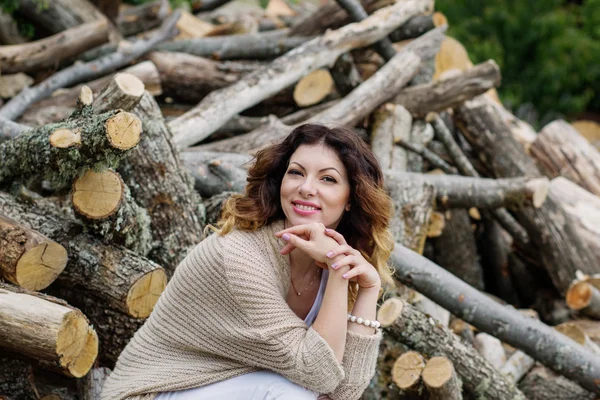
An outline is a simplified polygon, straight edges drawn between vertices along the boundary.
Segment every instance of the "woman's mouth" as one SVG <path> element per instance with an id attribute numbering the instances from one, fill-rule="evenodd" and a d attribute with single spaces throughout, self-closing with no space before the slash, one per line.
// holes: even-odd
<path id="1" fill-rule="evenodd" d="M 293 207 L 294 211 L 300 215 L 306 216 L 307 215 L 311 215 L 316 213 L 321 210 L 320 209 L 320 208 L 303 204 L 292 202 Z"/>

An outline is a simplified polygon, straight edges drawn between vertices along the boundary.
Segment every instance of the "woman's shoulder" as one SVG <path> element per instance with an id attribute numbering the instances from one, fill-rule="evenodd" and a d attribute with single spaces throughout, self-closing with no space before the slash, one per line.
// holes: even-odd
<path id="1" fill-rule="evenodd" d="M 231 245 L 232 244 L 246 246 L 250 247 L 267 245 L 269 248 L 280 240 L 275 237 L 275 233 L 283 229 L 283 221 L 275 221 L 265 225 L 253 231 L 243 230 L 235 228 L 221 237 L 225 246 Z"/>

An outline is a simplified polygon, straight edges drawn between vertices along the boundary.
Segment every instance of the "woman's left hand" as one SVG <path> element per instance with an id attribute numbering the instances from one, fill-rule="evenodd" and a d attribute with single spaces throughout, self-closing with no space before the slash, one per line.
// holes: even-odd
<path id="1" fill-rule="evenodd" d="M 344 278 L 354 282 L 357 282 L 360 288 L 381 288 L 381 280 L 379 274 L 373 265 L 368 262 L 359 251 L 348 245 L 344 237 L 339 233 L 332 229 L 326 229 L 325 234 L 336 240 L 340 246 L 327 253 L 326 258 L 333 259 L 341 254 L 346 256 L 331 265 L 331 268 L 336 270 L 346 265 L 350 266 L 351 269 L 343 275 Z"/>

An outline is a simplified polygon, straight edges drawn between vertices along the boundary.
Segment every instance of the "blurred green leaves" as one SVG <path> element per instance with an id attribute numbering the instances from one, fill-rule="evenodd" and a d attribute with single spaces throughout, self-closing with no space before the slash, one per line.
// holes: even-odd
<path id="1" fill-rule="evenodd" d="M 450 25 L 449 34 L 463 43 L 474 64 L 493 58 L 502 69 L 502 86 L 498 89 L 502 98 L 510 108 L 525 103 L 532 103 L 542 115 L 572 115 L 586 110 L 600 112 L 600 0 L 584 0 L 577 2 L 558 0 L 489 0 L 484 2 L 473 0 L 438 0 L 435 7 L 447 16 Z"/>

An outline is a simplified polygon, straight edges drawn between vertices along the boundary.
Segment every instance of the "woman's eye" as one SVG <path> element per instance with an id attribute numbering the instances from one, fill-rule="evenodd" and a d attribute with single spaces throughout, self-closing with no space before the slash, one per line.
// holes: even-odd
<path id="1" fill-rule="evenodd" d="M 333 177 L 329 176 L 327 176 L 323 177 L 324 180 L 328 182 L 336 183 L 337 182 Z"/>
<path id="2" fill-rule="evenodd" d="M 303 174 L 299 171 L 294 169 L 291 170 L 290 171 L 289 169 L 288 174 L 292 174 L 301 175 Z"/>

